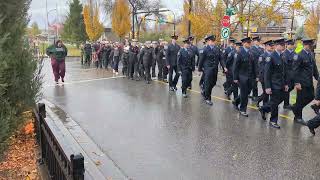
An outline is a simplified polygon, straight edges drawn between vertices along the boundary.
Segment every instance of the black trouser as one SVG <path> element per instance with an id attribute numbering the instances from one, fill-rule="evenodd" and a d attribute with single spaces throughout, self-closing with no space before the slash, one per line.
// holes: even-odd
<path id="1" fill-rule="evenodd" d="M 167 80 L 168 76 L 167 78 L 169 71 L 166 65 L 165 64 L 164 62 L 163 69 L 163 80 Z M 163 61 L 165 61 L 164 59 Z"/>
<path id="2" fill-rule="evenodd" d="M 270 122 L 274 122 L 277 123 L 278 119 L 278 105 L 284 100 L 285 96 L 285 91 L 283 90 L 272 90 L 272 94 L 270 95 L 270 99 L 269 104 L 271 113 Z"/>
<path id="3" fill-rule="evenodd" d="M 182 93 L 185 94 L 186 94 L 186 91 L 189 86 L 190 86 L 192 79 L 192 69 L 183 69 L 182 72 L 181 77 L 182 75 Z"/>
<path id="4" fill-rule="evenodd" d="M 233 80 L 232 75 L 228 72 L 226 75 L 226 81 L 223 85 L 224 89 L 224 91 L 228 91 L 228 90 L 231 86 L 233 82 Z"/>
<path id="5" fill-rule="evenodd" d="M 117 72 L 118 72 L 119 62 L 120 61 L 119 56 L 114 56 L 113 59 L 113 69 Z"/>
<path id="6" fill-rule="evenodd" d="M 239 95 L 238 90 L 238 84 L 233 82 L 232 81 L 231 85 L 227 90 L 227 94 L 229 95 L 233 94 L 234 100 L 238 98 Z"/>
<path id="7" fill-rule="evenodd" d="M 235 100 L 236 104 L 240 104 L 240 111 L 245 112 L 246 112 L 248 103 L 248 96 L 251 91 L 252 87 L 252 79 L 249 79 L 245 80 L 240 80 L 239 82 L 240 92 L 240 96 Z"/>
<path id="8" fill-rule="evenodd" d="M 258 85 L 256 84 L 258 84 L 255 78 L 254 80 L 253 78 L 252 83 L 252 97 L 258 97 Z"/>
<path id="9" fill-rule="evenodd" d="M 170 66 L 169 71 L 169 86 L 172 87 L 176 87 L 180 74 L 178 72 L 177 65 L 173 65 L 175 66 Z M 173 79 L 173 72 L 175 72 L 175 76 Z"/>
<path id="10" fill-rule="evenodd" d="M 150 71 L 151 67 L 150 62 L 144 62 L 143 65 L 144 73 L 146 82 L 147 81 L 151 81 L 151 76 Z"/>
<path id="11" fill-rule="evenodd" d="M 105 69 L 107 69 L 109 64 L 109 57 L 104 56 L 103 61 L 103 62 Z"/>
<path id="12" fill-rule="evenodd" d="M 155 73 L 156 67 L 156 59 L 153 59 L 152 62 L 152 77 L 156 77 L 156 71 Z"/>
<path id="13" fill-rule="evenodd" d="M 134 61 L 129 59 L 128 68 L 128 76 L 131 78 L 133 78 L 135 66 L 135 62 Z"/>
<path id="14" fill-rule="evenodd" d="M 294 89 L 294 85 L 293 84 L 295 83 L 291 82 L 290 81 L 289 88 L 288 92 L 285 93 L 284 105 L 286 106 L 290 105 L 290 92 Z"/>
<path id="15" fill-rule="evenodd" d="M 263 92 L 258 98 L 257 102 L 258 104 L 262 101 L 263 101 L 263 105 L 266 105 L 268 102 L 270 98 L 270 95 L 266 94 L 265 90 L 265 86 L 264 82 L 261 82 Z"/>
<path id="16" fill-rule="evenodd" d="M 129 76 L 128 71 L 128 60 L 127 59 L 123 59 L 122 64 L 123 65 L 122 70 L 122 74 L 128 76 Z"/>
<path id="17" fill-rule="evenodd" d="M 314 98 L 314 87 L 312 86 L 310 87 L 302 87 L 302 90 L 298 90 L 297 92 L 296 103 L 293 107 L 292 109 L 295 115 L 295 118 L 299 118 L 300 119 L 302 118 L 302 114 L 303 108 L 311 102 Z"/>
<path id="18" fill-rule="evenodd" d="M 307 122 L 307 125 L 311 128 L 318 128 L 320 125 L 320 115 L 318 115 L 316 116 Z"/>
<path id="19" fill-rule="evenodd" d="M 86 66 L 90 66 L 91 59 L 91 55 L 89 54 L 85 54 L 85 64 Z"/>
<path id="20" fill-rule="evenodd" d="M 102 59 L 99 55 L 97 58 L 98 58 L 96 62 L 95 61 L 96 68 L 102 68 Z"/>
<path id="21" fill-rule="evenodd" d="M 205 76 L 204 77 L 204 94 L 205 100 L 211 100 L 211 95 L 213 87 L 216 85 L 218 70 L 219 69 L 213 68 L 205 68 L 204 71 Z"/>
<path id="22" fill-rule="evenodd" d="M 204 90 L 204 79 L 205 75 L 204 71 L 203 71 L 200 78 L 199 83 L 199 85 L 202 91 Z"/>
<path id="23" fill-rule="evenodd" d="M 164 67 L 165 69 L 164 64 L 162 59 L 157 59 L 158 71 L 158 80 L 163 80 L 165 75 L 164 74 Z"/>

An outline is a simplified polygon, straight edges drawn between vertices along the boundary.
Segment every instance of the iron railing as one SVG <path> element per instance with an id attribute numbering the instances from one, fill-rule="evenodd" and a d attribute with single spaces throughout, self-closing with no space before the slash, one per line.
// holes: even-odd
<path id="1" fill-rule="evenodd" d="M 83 180 L 85 171 L 84 166 L 84 158 L 81 153 L 76 155 L 72 154 L 69 158 L 66 154 L 63 147 L 60 144 L 50 128 L 45 120 L 46 116 L 46 111 L 45 104 L 39 103 L 37 108 L 34 112 L 35 117 L 36 121 L 35 123 L 36 135 L 37 142 L 40 146 L 41 154 L 40 163 L 43 163 L 47 168 L 50 179 L 55 180 Z"/>

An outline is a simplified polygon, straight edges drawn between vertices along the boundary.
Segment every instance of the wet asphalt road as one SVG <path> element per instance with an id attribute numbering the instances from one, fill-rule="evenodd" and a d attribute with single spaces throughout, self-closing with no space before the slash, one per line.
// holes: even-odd
<path id="1" fill-rule="evenodd" d="M 248 109 L 249 118 L 240 117 L 229 102 L 224 100 L 222 85 L 224 77 L 220 77 L 218 84 L 213 91 L 213 100 L 214 104 L 211 108 L 203 103 L 197 85 L 200 77 L 194 77 L 193 85 L 194 89 L 187 99 L 182 98 L 180 89 L 177 93 L 169 92 L 166 84 L 154 81 L 149 86 L 143 82 L 132 81 L 122 77 L 112 78 L 112 73 L 103 70 L 87 69 L 82 69 L 78 62 L 72 61 L 67 61 L 67 69 L 66 84 L 62 86 L 54 86 L 48 60 L 43 70 L 46 72 L 44 90 L 45 98 L 64 109 L 86 132 L 93 140 L 117 165 L 130 178 L 140 180 L 155 180 L 159 179 L 174 180 L 200 180 L 223 179 L 320 179 L 320 131 L 315 137 L 311 136 L 307 128 L 293 123 L 290 113 L 280 110 L 280 114 L 286 114 L 290 118 L 280 118 L 280 130 L 271 128 L 261 119 L 257 110 Z M 314 115 L 307 109 L 305 116 L 306 120 Z"/>

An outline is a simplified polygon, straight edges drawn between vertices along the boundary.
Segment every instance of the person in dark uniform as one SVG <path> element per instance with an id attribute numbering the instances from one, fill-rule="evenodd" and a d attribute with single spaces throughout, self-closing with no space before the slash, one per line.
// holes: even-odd
<path id="1" fill-rule="evenodd" d="M 288 83 L 289 89 L 285 96 L 283 108 L 286 109 L 291 109 L 290 102 L 289 104 L 290 98 L 290 93 L 294 88 L 294 84 L 293 80 L 294 76 L 293 67 L 293 58 L 295 54 L 294 48 L 295 50 L 295 44 L 294 40 L 290 39 L 285 41 L 287 42 L 286 43 L 287 47 L 283 54 L 284 61 L 288 72 Z"/>
<path id="2" fill-rule="evenodd" d="M 204 72 L 199 73 L 202 74 L 199 76 L 201 76 L 199 81 L 199 85 L 201 92 L 202 95 L 204 95 L 204 79 L 205 75 L 204 77 Z M 207 44 L 206 38 L 207 36 L 204 38 L 203 46 L 204 45 L 202 49 L 199 50 L 199 60 L 200 60 L 203 54 L 203 50 L 206 48 Z"/>
<path id="3" fill-rule="evenodd" d="M 91 44 L 87 41 L 85 45 L 84 46 L 85 61 L 84 64 L 85 66 L 90 67 L 92 52 L 92 48 Z"/>
<path id="4" fill-rule="evenodd" d="M 110 55 L 112 50 L 111 44 L 110 46 L 110 42 L 107 41 L 103 51 L 104 52 L 103 55 L 104 67 L 107 71 L 108 69 L 109 63 L 111 67 L 110 59 Z"/>
<path id="5" fill-rule="evenodd" d="M 259 71 L 258 67 L 258 63 L 260 55 L 263 54 L 264 50 L 261 46 L 260 48 L 261 42 L 260 44 L 261 38 L 258 36 L 252 38 L 253 44 L 250 49 L 250 50 L 252 53 L 254 60 L 255 65 L 256 67 L 256 71 Z M 252 79 L 252 99 L 253 101 L 257 101 L 258 95 L 258 81 L 256 79 Z"/>
<path id="6" fill-rule="evenodd" d="M 132 81 L 134 78 L 135 73 L 136 75 L 136 65 L 138 61 L 139 48 L 137 42 L 137 40 L 133 39 L 132 38 L 132 42 L 129 49 L 129 58 L 128 69 L 129 73 L 129 77 Z M 137 78 L 136 76 L 135 78 Z"/>
<path id="7" fill-rule="evenodd" d="M 313 45 L 314 41 L 311 39 L 304 39 L 302 40 L 304 48 L 299 54 L 294 55 L 293 60 L 294 81 L 296 90 L 297 90 L 296 104 L 292 107 L 292 110 L 295 116 L 294 119 L 295 122 L 305 125 L 305 121 L 302 118 L 302 114 L 303 108 L 311 102 L 314 98 L 313 76 L 317 81 L 319 76 L 319 75 L 314 56 L 311 51 L 311 46 Z"/>
<path id="8" fill-rule="evenodd" d="M 208 41 L 208 45 L 204 48 L 199 64 L 198 71 L 200 72 L 204 72 L 204 91 L 203 95 L 204 97 L 205 103 L 211 106 L 213 104 L 211 100 L 211 95 L 213 87 L 216 85 L 219 64 L 223 67 L 225 72 L 227 72 L 227 70 L 224 63 L 221 50 L 220 49 L 216 44 L 216 38 L 213 34 L 205 39 Z"/>
<path id="9" fill-rule="evenodd" d="M 312 134 L 315 135 L 315 129 L 319 127 L 320 125 L 320 114 L 318 114 L 320 113 L 316 114 L 316 116 L 308 121 L 307 124 L 306 124 Z M 315 104 L 313 105 L 317 106 L 320 106 L 320 84 L 318 80 L 316 91 L 315 100 Z"/>
<path id="10" fill-rule="evenodd" d="M 143 60 L 142 61 L 144 72 L 145 79 L 147 84 L 150 84 L 151 78 L 151 76 L 150 71 L 152 66 L 153 60 L 153 48 L 151 47 L 151 43 L 152 42 L 148 41 L 144 44 L 146 45 L 145 48 L 142 49 L 139 56 L 141 57 L 139 58 Z"/>
<path id="11" fill-rule="evenodd" d="M 199 51 L 197 46 L 193 44 L 194 38 L 193 36 L 189 36 L 188 38 L 190 42 L 190 48 L 193 52 L 193 56 L 192 58 L 194 62 L 194 66 L 196 66 L 196 64 L 199 60 Z M 192 89 L 192 84 L 191 84 L 193 77 L 194 76 L 191 76 L 192 80 L 191 78 L 190 85 L 189 84 L 188 89 Z"/>
<path id="12" fill-rule="evenodd" d="M 126 45 L 124 48 L 123 52 L 121 56 L 122 66 L 122 75 L 126 76 L 127 78 L 128 76 L 128 71 L 129 73 L 128 69 L 129 55 L 129 45 Z"/>
<path id="13" fill-rule="evenodd" d="M 157 77 L 159 81 L 164 81 L 165 77 L 166 76 L 164 72 L 165 71 L 164 67 L 165 69 L 165 60 L 164 55 L 165 57 L 164 50 L 164 45 L 163 41 L 160 41 L 160 45 L 155 48 L 154 50 L 154 54 L 158 68 L 158 75 Z"/>
<path id="14" fill-rule="evenodd" d="M 278 124 L 278 105 L 285 99 L 285 93 L 289 90 L 288 83 L 286 65 L 283 58 L 282 53 L 285 49 L 285 39 L 279 39 L 274 41 L 276 47 L 274 52 L 273 52 L 265 58 L 264 75 L 264 82 L 265 90 L 266 94 L 270 95 L 270 100 L 267 107 L 266 104 L 259 109 L 264 113 L 271 111 L 271 115 L 269 124 L 271 127 L 279 129 L 280 127 Z M 265 121 L 265 117 L 261 117 L 264 119 Z"/>
<path id="15" fill-rule="evenodd" d="M 157 58 L 156 54 L 158 53 L 158 42 L 156 41 L 152 41 L 153 56 L 152 61 L 152 69 L 151 67 L 152 73 L 152 78 L 155 78 L 156 76 L 156 72 Z"/>
<path id="16" fill-rule="evenodd" d="M 228 71 L 227 70 L 226 76 L 231 79 L 231 86 L 227 89 L 226 94 L 228 98 L 229 99 L 230 99 L 230 95 L 233 94 L 233 98 L 234 100 L 238 98 L 238 86 L 237 84 L 233 82 L 233 71 L 234 57 L 235 55 L 242 45 L 242 42 L 235 42 L 235 47 L 228 55 L 226 61 L 226 67 Z"/>
<path id="17" fill-rule="evenodd" d="M 166 53 L 168 49 L 168 42 L 164 41 L 162 41 L 163 45 L 163 60 L 164 64 L 163 73 L 163 82 L 168 83 L 168 79 L 167 81 L 169 72 L 167 65 L 166 64 Z"/>
<path id="18" fill-rule="evenodd" d="M 265 91 L 264 76 L 264 72 L 266 61 L 266 57 L 270 56 L 271 54 L 274 50 L 274 44 L 273 40 L 269 40 L 269 41 L 264 42 L 265 48 L 265 52 L 259 57 L 258 68 L 259 69 L 258 72 L 259 72 L 258 74 L 259 82 L 261 83 L 263 92 L 262 93 L 259 97 L 258 97 L 256 106 L 259 107 L 260 107 L 260 102 L 262 101 L 264 106 L 265 105 L 266 105 L 270 98 L 270 97 Z M 264 116 L 265 118 L 265 115 Z"/>
<path id="19" fill-rule="evenodd" d="M 236 40 L 232 38 L 229 39 L 229 43 L 228 45 L 223 51 L 223 59 L 225 62 L 226 64 L 227 59 L 231 52 L 235 50 L 235 44 L 234 44 Z M 223 84 L 225 94 L 227 95 L 227 90 L 231 85 L 233 81 L 232 79 L 232 75 L 230 74 L 230 70 L 227 74 L 226 72 L 226 80 Z M 230 67 L 228 68 L 227 66 L 227 69 L 230 69 Z"/>
<path id="20" fill-rule="evenodd" d="M 233 103 L 233 104 L 237 110 L 240 103 L 240 110 L 239 108 L 240 115 L 247 117 L 248 117 L 247 111 L 248 97 L 249 93 L 251 92 L 253 79 L 256 79 L 257 75 L 256 68 L 253 57 L 252 53 L 250 51 L 251 44 L 251 40 L 250 36 L 245 38 L 241 39 L 243 45 L 238 52 L 234 55 L 235 61 L 233 67 L 233 74 L 234 82 L 238 84 L 240 88 L 240 95 Z"/>
<path id="21" fill-rule="evenodd" d="M 187 98 L 187 89 L 190 84 L 191 84 L 192 78 L 192 72 L 195 70 L 194 51 L 195 50 L 191 49 L 191 43 L 189 40 L 189 38 L 188 38 L 183 41 L 184 45 L 183 48 L 180 49 L 178 53 L 178 68 L 180 75 L 181 73 L 182 81 L 182 94 L 184 98 Z"/>
<path id="22" fill-rule="evenodd" d="M 178 38 L 178 36 L 177 35 L 173 35 L 172 37 L 171 35 L 172 41 L 172 42 L 168 47 L 167 51 L 166 52 L 166 61 L 167 67 L 169 71 L 169 90 L 171 91 L 175 91 L 177 90 L 176 85 L 178 81 L 179 77 L 179 75 L 177 67 L 177 55 L 180 49 L 180 47 L 176 42 L 176 41 Z M 175 72 L 175 76 L 173 79 L 173 72 Z"/>

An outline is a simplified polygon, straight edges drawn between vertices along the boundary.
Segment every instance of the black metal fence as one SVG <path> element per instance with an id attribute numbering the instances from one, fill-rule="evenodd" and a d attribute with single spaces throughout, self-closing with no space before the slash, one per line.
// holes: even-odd
<path id="1" fill-rule="evenodd" d="M 47 167 L 50 179 L 55 180 L 83 180 L 85 171 L 84 166 L 84 158 L 81 153 L 76 155 L 72 154 L 69 159 L 63 149 L 59 143 L 45 120 L 46 116 L 46 111 L 45 104 L 39 103 L 37 108 L 34 112 L 35 117 L 36 121 L 35 123 L 36 135 L 37 141 L 40 147 L 41 153 L 41 157 L 40 162 L 43 163 Z"/>

